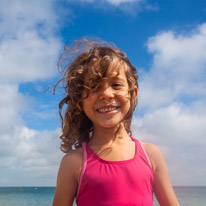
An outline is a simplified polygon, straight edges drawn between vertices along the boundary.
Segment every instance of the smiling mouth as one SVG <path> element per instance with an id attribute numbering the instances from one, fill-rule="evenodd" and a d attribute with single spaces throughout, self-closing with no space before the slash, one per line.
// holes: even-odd
<path id="1" fill-rule="evenodd" d="M 98 112 L 103 113 L 107 113 L 118 109 L 120 107 L 109 107 L 105 108 L 97 109 Z"/>

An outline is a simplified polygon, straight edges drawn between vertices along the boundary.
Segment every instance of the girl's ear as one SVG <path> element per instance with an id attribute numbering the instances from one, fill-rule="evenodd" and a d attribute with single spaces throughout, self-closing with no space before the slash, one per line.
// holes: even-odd
<path id="1" fill-rule="evenodd" d="M 134 92 L 135 99 L 137 99 L 138 95 L 138 89 L 135 85 Z"/>

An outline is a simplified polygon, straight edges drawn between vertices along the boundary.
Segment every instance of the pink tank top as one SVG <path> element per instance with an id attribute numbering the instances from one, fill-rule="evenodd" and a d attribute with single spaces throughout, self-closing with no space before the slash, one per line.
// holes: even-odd
<path id="1" fill-rule="evenodd" d="M 140 141 L 137 140 L 131 137 L 136 144 L 136 154 L 132 159 L 120 161 L 109 161 L 101 159 L 84 141 L 83 146 L 84 150 L 83 165 L 82 170 L 80 176 L 80 180 L 76 200 L 77 206 L 153 206 L 153 171 L 151 163 Z"/>

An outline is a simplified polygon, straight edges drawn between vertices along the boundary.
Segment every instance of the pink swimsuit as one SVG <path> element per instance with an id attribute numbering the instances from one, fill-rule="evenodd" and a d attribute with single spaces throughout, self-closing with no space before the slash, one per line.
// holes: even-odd
<path id="1" fill-rule="evenodd" d="M 76 200 L 77 206 L 153 206 L 153 172 L 151 163 L 144 149 L 139 141 L 131 137 L 136 144 L 136 154 L 132 159 L 120 161 L 109 161 L 101 159 L 84 141 L 83 146 L 84 150 L 83 165 L 82 170 L 80 176 L 80 181 L 77 194 Z"/>

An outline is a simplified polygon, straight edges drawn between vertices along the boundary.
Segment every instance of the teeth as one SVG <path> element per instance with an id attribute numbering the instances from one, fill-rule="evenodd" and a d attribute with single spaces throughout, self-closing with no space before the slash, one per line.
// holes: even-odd
<path id="1" fill-rule="evenodd" d="M 111 107 L 109 108 L 100 109 L 97 111 L 104 112 L 109 112 L 114 110 L 118 107 Z"/>

